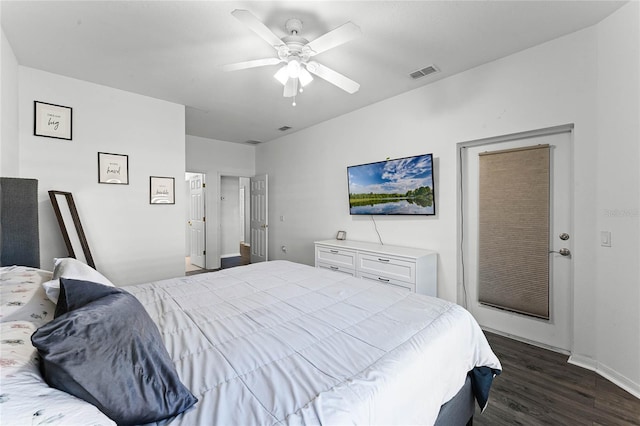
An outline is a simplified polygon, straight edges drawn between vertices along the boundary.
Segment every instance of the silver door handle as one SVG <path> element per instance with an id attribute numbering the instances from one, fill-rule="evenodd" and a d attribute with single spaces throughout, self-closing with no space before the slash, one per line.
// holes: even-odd
<path id="1" fill-rule="evenodd" d="M 550 250 L 549 253 L 557 253 L 563 256 L 570 256 L 571 254 L 570 250 L 567 248 L 562 248 L 557 251 Z"/>

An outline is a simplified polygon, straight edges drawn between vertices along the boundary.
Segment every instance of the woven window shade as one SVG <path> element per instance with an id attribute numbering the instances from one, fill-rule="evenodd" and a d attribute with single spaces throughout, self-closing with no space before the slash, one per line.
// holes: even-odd
<path id="1" fill-rule="evenodd" d="M 549 145 L 539 145 L 531 147 L 481 153 L 479 160 L 479 273 L 478 290 L 480 303 L 545 319 L 549 319 L 549 181 Z"/>

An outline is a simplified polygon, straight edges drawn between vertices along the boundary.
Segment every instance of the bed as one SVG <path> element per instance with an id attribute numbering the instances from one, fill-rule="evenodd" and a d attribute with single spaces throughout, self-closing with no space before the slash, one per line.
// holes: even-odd
<path id="1" fill-rule="evenodd" d="M 182 425 L 236 424 L 435 424 L 442 405 L 453 398 L 480 367 L 489 368 L 490 378 L 500 370 L 500 364 L 473 318 L 459 306 L 445 301 L 287 261 L 273 261 L 210 273 L 127 287 L 127 291 L 139 301 L 160 331 L 163 342 L 181 380 L 198 400 L 194 407 L 161 424 Z M 2 416 L 3 424 L 30 424 L 36 413 L 50 424 L 71 424 L 78 420 L 94 419 L 93 424 L 111 424 L 94 406 L 48 386 L 40 375 L 35 348 L 29 344 L 29 335 L 51 321 L 55 307 L 42 290 L 41 283 L 50 281 L 51 273 L 33 268 L 3 268 L 2 277 Z M 29 349 L 23 359 L 30 360 L 15 372 L 5 351 L 21 342 Z M 11 330 L 21 332 L 22 339 L 6 334 Z M 19 295 L 25 302 L 19 303 L 10 295 Z M 41 397 L 43 391 L 51 401 Z"/>
<path id="2" fill-rule="evenodd" d="M 0 280 L 2 341 L 1 347 L 0 416 L 3 425 L 42 424 L 74 425 L 150 424 L 167 425 L 392 424 L 458 425 L 471 424 L 475 404 L 485 408 L 491 381 L 502 369 L 477 323 L 466 310 L 450 302 L 292 262 L 271 261 L 214 272 L 118 288 L 96 271 L 74 259 L 56 259 L 51 271 L 22 266 L 2 267 Z"/>

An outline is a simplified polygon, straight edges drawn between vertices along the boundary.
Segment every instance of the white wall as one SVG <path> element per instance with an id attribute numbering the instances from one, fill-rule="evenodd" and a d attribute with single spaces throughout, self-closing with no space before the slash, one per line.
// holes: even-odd
<path id="1" fill-rule="evenodd" d="M 628 387 L 635 387 L 640 398 L 640 271 L 639 267 L 640 249 L 640 51 L 638 44 L 640 37 L 640 3 L 633 2 L 611 15 L 598 26 L 598 77 L 597 92 L 598 142 L 596 167 L 597 173 L 597 229 L 611 232 L 611 248 L 598 247 L 597 260 L 596 314 L 597 358 L 596 368 L 624 383 L 626 377 L 632 380 Z M 621 43 L 624 39 L 635 40 L 635 43 Z"/>
<path id="2" fill-rule="evenodd" d="M 510 56 L 262 145 L 257 146 L 256 173 L 269 173 L 270 256 L 313 264 L 313 240 L 333 238 L 338 229 L 345 229 L 349 239 L 378 242 L 374 225 L 369 217 L 348 216 L 346 169 L 349 165 L 432 152 L 435 162 L 437 217 L 376 217 L 377 227 L 385 243 L 432 249 L 440 252 L 438 296 L 455 301 L 460 278 L 457 273 L 457 143 L 571 123 L 575 123 L 573 168 L 574 184 L 573 202 L 574 206 L 574 352 L 584 360 L 597 360 L 601 371 L 640 396 L 639 341 L 640 333 L 638 283 L 638 213 L 638 104 L 628 99 L 638 92 L 638 3 L 631 2 L 601 24 Z M 598 201 L 610 197 L 606 206 L 628 206 L 634 217 L 613 232 L 617 239 L 609 260 L 599 246 L 599 230 L 603 225 Z M 605 173 L 617 169 L 621 173 L 604 179 L 598 167 L 603 163 L 597 156 L 608 151 Z M 277 249 L 286 244 L 290 250 L 285 254 Z M 623 232 L 629 232 L 628 242 L 622 239 Z M 622 185 L 612 191 L 608 184 Z M 627 262 L 624 268 L 617 267 L 622 260 Z"/>
<path id="3" fill-rule="evenodd" d="M 2 29 L 0 40 L 0 176 L 9 177 L 19 177 L 19 165 L 18 158 L 19 154 L 18 109 L 18 63 L 11 46 L 6 38 L 4 31 Z"/>
<path id="4" fill-rule="evenodd" d="M 251 145 L 246 145 L 187 135 L 186 140 L 186 169 L 191 172 L 198 172 L 206 174 L 205 213 L 207 218 L 206 231 L 206 268 L 211 269 L 220 268 L 220 225 L 217 219 L 220 214 L 220 176 L 255 176 L 255 147 Z"/>
<path id="5" fill-rule="evenodd" d="M 176 191 L 176 205 L 149 205 L 149 177 L 153 175 L 177 178 L 177 188 L 181 188 L 185 172 L 185 122 L 183 106 L 21 66 L 19 70 L 19 104 L 20 176 L 39 179 L 41 265 L 44 269 L 52 269 L 54 257 L 64 257 L 67 253 L 46 191 L 53 189 L 72 192 L 98 270 L 119 286 L 184 275 L 184 220 L 185 199 L 183 190 Z M 73 107 L 73 137 L 71 141 L 33 136 L 33 105 L 34 100 Z M 97 152 L 124 154 L 129 156 L 129 185 L 98 184 Z"/>

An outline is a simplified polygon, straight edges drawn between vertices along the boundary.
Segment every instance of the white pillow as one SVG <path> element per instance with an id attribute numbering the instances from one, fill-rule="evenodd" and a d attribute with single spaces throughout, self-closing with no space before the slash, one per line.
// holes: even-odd
<path id="1" fill-rule="evenodd" d="M 60 285 L 59 278 L 65 278 L 80 280 L 89 281 L 110 286 L 115 286 L 109 280 L 97 271 L 86 264 L 74 258 L 55 259 L 53 275 L 52 280 L 42 284 L 44 288 L 47 296 L 52 302 L 57 304 L 60 291 Z"/>

